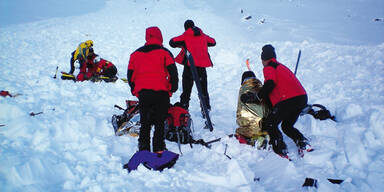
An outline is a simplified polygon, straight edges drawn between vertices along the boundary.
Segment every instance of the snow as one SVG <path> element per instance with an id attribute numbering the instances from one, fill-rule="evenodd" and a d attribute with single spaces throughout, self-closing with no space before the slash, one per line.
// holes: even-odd
<path id="1" fill-rule="evenodd" d="M 319 191 L 381 191 L 384 186 L 384 132 L 383 128 L 384 114 L 384 21 L 384 2 L 379 0 L 276 0 L 212 1 L 146 0 L 69 1 L 65 4 L 57 1 L 41 1 L 16 0 L 0 2 L 0 89 L 22 94 L 16 97 L 0 97 L 0 126 L 0 164 L 0 191 L 306 191 L 302 186 L 306 177 L 317 178 Z M 70 82 L 52 78 L 58 65 L 60 71 L 69 71 L 70 54 L 80 42 L 90 39 L 94 40 L 94 50 L 102 57 L 113 62 L 118 68 L 120 77 L 125 77 L 130 53 L 144 44 L 145 28 L 156 25 L 162 30 L 164 45 L 176 55 L 179 50 L 170 48 L 168 44 L 169 39 L 183 33 L 183 24 L 186 19 L 191 19 L 208 34 L 216 39 L 217 46 L 209 49 L 215 67 L 208 69 L 208 81 L 212 107 L 211 118 L 214 123 L 214 132 L 204 129 L 195 87 L 192 94 L 190 112 L 194 121 L 195 137 L 207 140 L 223 137 L 220 142 L 213 144 L 212 150 L 195 144 L 191 149 L 188 144 L 182 146 L 183 154 L 172 169 L 167 169 L 162 172 L 151 171 L 142 166 L 129 174 L 121 168 L 137 150 L 137 138 L 127 136 L 115 137 L 111 123 L 111 115 L 121 113 L 114 105 L 125 106 L 125 99 L 137 99 L 130 94 L 128 85 L 120 81 L 113 83 Z M 246 69 L 244 60 L 249 59 L 257 77 L 263 80 L 260 58 L 261 47 L 269 42 L 275 47 L 279 61 L 294 69 L 298 51 L 302 53 L 297 75 L 308 92 L 309 103 L 319 103 L 327 107 L 337 118 L 339 122 L 314 120 L 310 115 L 300 117 L 296 125 L 310 141 L 315 150 L 301 159 L 295 156 L 296 147 L 290 138 L 284 137 L 294 161 L 286 160 L 269 151 L 259 151 L 252 147 L 240 144 L 235 139 L 226 137 L 236 129 L 236 107 L 241 75 Z M 177 144 L 167 141 L 167 149 L 178 153 Z M 341 185 L 329 183 L 328 178 L 345 180 Z M 171 99 L 172 103 L 178 101 L 181 91 L 181 81 L 179 90 Z M 30 116 L 31 112 L 43 114 Z M 178 65 L 180 78 L 182 67 Z"/>

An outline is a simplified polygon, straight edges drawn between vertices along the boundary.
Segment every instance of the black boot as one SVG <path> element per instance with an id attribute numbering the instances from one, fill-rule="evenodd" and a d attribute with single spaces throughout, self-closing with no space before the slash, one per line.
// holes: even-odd
<path id="1" fill-rule="evenodd" d="M 287 147 L 285 143 L 282 138 L 279 138 L 275 139 L 271 139 L 269 143 L 272 145 L 272 148 L 275 153 L 281 156 L 287 156 L 288 152 Z"/>
<path id="2" fill-rule="evenodd" d="M 309 146 L 310 146 L 309 143 L 308 138 L 307 140 L 304 136 L 303 138 L 296 140 L 295 143 L 298 148 L 298 149 L 302 150 L 306 150 L 308 145 Z"/>

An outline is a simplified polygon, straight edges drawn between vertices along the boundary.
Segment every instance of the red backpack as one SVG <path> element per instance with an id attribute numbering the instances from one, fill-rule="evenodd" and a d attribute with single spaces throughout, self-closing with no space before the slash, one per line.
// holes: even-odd
<path id="1" fill-rule="evenodd" d="M 193 142 L 193 132 L 191 128 L 192 120 L 188 111 L 176 103 L 176 104 L 170 107 L 168 111 L 168 116 L 166 120 L 164 131 L 165 135 L 165 138 L 170 141 L 178 142 L 180 144 L 185 144 L 189 143 L 192 144 Z"/>

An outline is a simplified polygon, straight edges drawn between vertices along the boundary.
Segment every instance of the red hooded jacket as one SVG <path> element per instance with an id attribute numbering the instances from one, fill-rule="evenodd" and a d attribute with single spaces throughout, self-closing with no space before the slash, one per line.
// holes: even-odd
<path id="1" fill-rule="evenodd" d="M 196 67 L 209 67 L 213 65 L 208 52 L 208 46 L 215 46 L 216 44 L 215 39 L 203 33 L 203 31 L 197 27 L 188 28 L 182 35 L 175 37 L 170 40 L 170 45 L 173 47 L 178 47 L 182 48 L 181 52 L 177 56 L 175 60 L 177 63 L 184 64 L 185 60 L 184 61 L 185 55 L 185 48 L 190 52 L 194 60 Z M 190 65 L 188 62 L 188 66 Z"/>
<path id="2" fill-rule="evenodd" d="M 282 101 L 295 97 L 295 96 L 306 95 L 306 91 L 305 90 L 299 81 L 296 77 L 287 67 L 280 63 L 275 60 L 277 59 L 272 58 L 269 64 L 263 68 L 264 80 L 265 84 L 268 80 L 272 80 L 274 82 L 275 86 L 269 94 L 269 98 L 273 106 Z"/>
<path id="3" fill-rule="evenodd" d="M 171 81 L 173 79 L 179 79 L 176 77 L 171 77 L 167 69 L 168 66 L 174 64 L 174 60 L 173 56 L 170 51 L 162 46 L 163 38 L 160 29 L 156 27 L 150 27 L 146 29 L 146 42 L 144 46 L 138 49 L 130 55 L 130 58 L 128 66 L 128 71 L 127 75 L 129 83 L 131 87 L 132 94 L 138 97 L 139 92 L 143 89 L 148 89 L 158 91 L 167 91 L 171 94 L 171 90 L 172 86 Z"/>

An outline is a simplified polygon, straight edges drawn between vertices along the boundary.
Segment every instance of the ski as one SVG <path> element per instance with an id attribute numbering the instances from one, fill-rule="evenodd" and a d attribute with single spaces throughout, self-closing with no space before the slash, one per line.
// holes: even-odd
<path id="1" fill-rule="evenodd" d="M 89 79 L 90 80 L 93 82 L 98 82 L 102 81 L 109 82 L 113 82 L 113 83 L 117 81 L 118 77 L 112 77 L 112 78 L 104 76 L 94 76 Z"/>
<path id="2" fill-rule="evenodd" d="M 195 82 L 197 88 L 198 94 L 200 101 L 202 109 L 203 114 L 203 118 L 204 116 L 206 120 L 205 123 L 205 128 L 209 129 L 212 133 L 213 129 L 212 123 L 210 118 L 208 109 L 207 108 L 207 104 L 205 99 L 203 95 L 202 94 L 202 90 L 197 71 L 193 58 L 190 52 L 187 49 L 186 54 L 187 58 L 190 64 L 191 72 L 192 72 L 192 76 Z"/>
<path id="3" fill-rule="evenodd" d="M 112 78 L 104 76 L 94 76 L 89 79 L 89 80 L 93 82 L 98 82 L 102 81 L 110 83 L 108 82 L 116 82 L 118 79 L 118 77 L 112 77 Z M 62 80 L 70 80 L 77 81 L 75 76 L 72 74 L 70 74 L 65 72 L 61 72 L 62 76 L 61 77 Z M 125 82 L 125 79 L 123 79 L 121 80 Z"/>
<path id="4" fill-rule="evenodd" d="M 72 74 L 67 73 L 62 71 L 61 74 L 62 74 L 61 79 L 64 80 L 71 80 L 76 81 L 76 77 Z"/>

